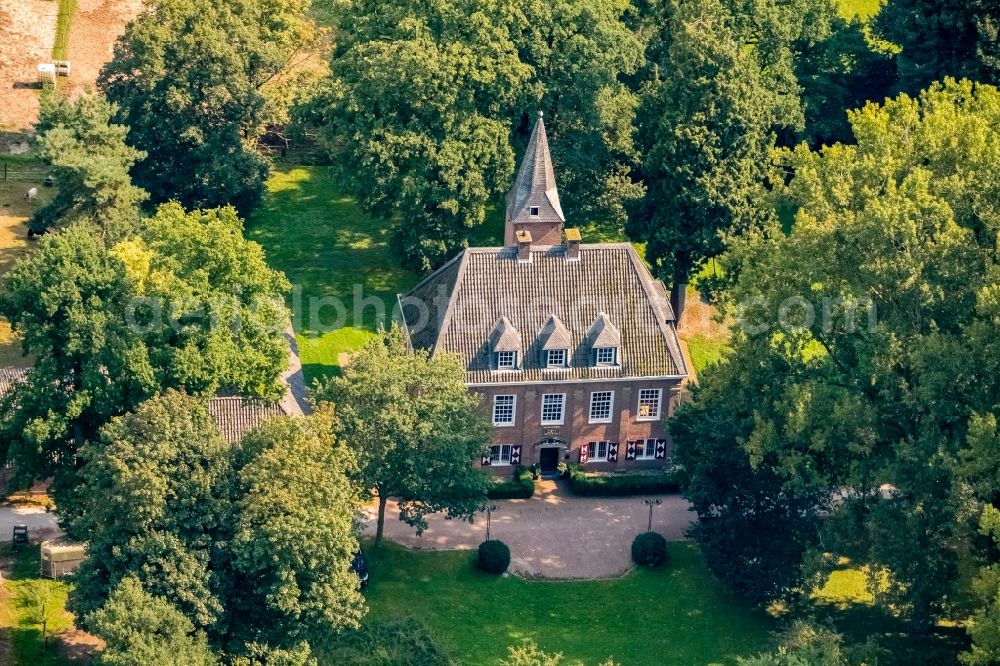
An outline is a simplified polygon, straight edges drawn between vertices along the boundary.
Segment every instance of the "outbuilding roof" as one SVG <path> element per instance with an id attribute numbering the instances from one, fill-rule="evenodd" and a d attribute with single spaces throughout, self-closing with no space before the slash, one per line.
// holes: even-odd
<path id="1" fill-rule="evenodd" d="M 225 441 L 234 445 L 249 431 L 271 418 L 287 415 L 286 410 L 277 404 L 249 400 L 238 396 L 215 396 L 206 403 L 207 411 L 216 423 Z M 24 368 L 0 367 L 0 398 L 11 392 L 18 383 L 25 381 L 29 370 Z"/>

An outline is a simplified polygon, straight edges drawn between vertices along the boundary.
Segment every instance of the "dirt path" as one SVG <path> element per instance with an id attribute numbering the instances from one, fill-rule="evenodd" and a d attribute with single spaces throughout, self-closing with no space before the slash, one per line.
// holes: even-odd
<path id="1" fill-rule="evenodd" d="M 22 131 L 28 129 L 37 119 L 39 104 L 38 89 L 34 86 L 37 82 L 37 65 L 51 61 L 59 3 L 48 0 L 0 0 L 0 105 L 0 129 L 11 131 Z"/>

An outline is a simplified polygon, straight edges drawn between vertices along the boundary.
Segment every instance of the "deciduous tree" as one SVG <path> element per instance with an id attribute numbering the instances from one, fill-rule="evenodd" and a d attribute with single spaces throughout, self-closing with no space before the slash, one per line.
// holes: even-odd
<path id="1" fill-rule="evenodd" d="M 997 484 L 989 478 L 992 467 L 975 451 L 991 451 L 998 411 L 997 243 L 1000 226 L 1000 185 L 989 175 L 1000 169 L 1000 92 L 989 86 L 949 80 L 922 93 L 919 100 L 904 96 L 850 114 L 857 146 L 836 145 L 816 152 L 803 145 L 785 156 L 793 176 L 787 194 L 798 210 L 791 232 L 748 237 L 731 250 L 741 270 L 733 296 L 741 322 L 723 369 L 703 375 L 704 388 L 679 419 L 688 432 L 730 431 L 734 434 L 718 453 L 692 451 L 693 440 L 679 441 L 679 454 L 720 469 L 731 456 L 745 456 L 757 476 L 771 475 L 771 496 L 803 489 L 821 490 L 815 508 L 837 496 L 836 507 L 824 522 L 823 548 L 871 567 L 876 599 L 923 627 L 971 602 L 966 572 L 985 554 L 974 530 L 978 506 L 995 501 Z M 725 487 L 713 491 L 727 498 Z"/>
<path id="2" fill-rule="evenodd" d="M 101 666 L 134 666 L 138 664 L 160 664 L 164 666 L 212 666 L 218 662 L 209 647 L 204 633 L 196 630 L 192 623 L 179 611 L 162 598 L 146 591 L 138 579 L 130 576 L 125 578 L 116 586 L 105 604 L 90 615 L 87 623 L 107 644 L 96 656 L 95 662 Z"/>
<path id="3" fill-rule="evenodd" d="M 365 611 L 357 574 L 349 569 L 358 546 L 354 533 L 354 512 L 359 504 L 358 489 L 347 476 L 357 471 L 351 442 L 333 438 L 331 418 L 323 413 L 307 418 L 272 419 L 244 437 L 237 452 L 234 513 L 236 517 L 229 549 L 233 578 L 229 586 L 228 610 L 233 636 L 277 648 L 293 650 L 298 643 L 325 638 L 343 630 L 356 628 Z"/>
<path id="4" fill-rule="evenodd" d="M 136 183 L 148 191 L 154 204 L 176 199 L 188 208 L 207 208 L 232 204 L 245 215 L 259 202 L 268 170 L 267 161 L 254 144 L 268 123 L 281 116 L 292 95 L 270 95 L 268 89 L 289 75 L 290 68 L 310 45 L 312 27 L 306 16 L 309 0 L 242 0 L 207 4 L 191 0 L 158 0 L 129 25 L 115 45 L 114 55 L 101 72 L 98 85 L 118 108 L 116 120 L 129 127 L 128 143 L 147 154 L 132 170 Z"/>
<path id="5" fill-rule="evenodd" d="M 103 428 L 100 440 L 86 444 L 79 453 L 84 462 L 80 475 L 78 513 L 70 516 L 72 531 L 88 543 L 88 557 L 77 573 L 77 584 L 72 595 L 72 611 L 85 618 L 102 606 L 118 585 L 133 576 L 144 590 L 166 601 L 202 631 L 218 623 L 224 610 L 218 577 L 225 546 L 230 540 L 233 520 L 231 516 L 230 447 L 222 440 L 217 427 L 200 400 L 171 390 L 138 406 L 135 412 L 116 418 Z"/>
<path id="6" fill-rule="evenodd" d="M 332 403 L 336 409 L 336 436 L 356 450 L 358 458 L 357 485 L 375 492 L 379 502 L 376 543 L 381 541 L 387 499 L 399 498 L 400 518 L 420 531 L 426 527 L 425 514 L 442 511 L 452 518 L 471 518 L 485 498 L 488 481 L 484 473 L 472 465 L 485 452 L 489 439 L 489 426 L 478 410 L 477 400 L 470 395 L 464 383 L 464 369 L 456 358 L 445 355 L 431 357 L 424 351 L 409 352 L 402 332 L 396 326 L 370 343 L 345 367 L 343 375 L 316 386 L 315 399 Z"/>
<path id="7" fill-rule="evenodd" d="M 657 77 L 647 86 L 639 112 L 638 137 L 644 158 L 641 170 L 648 189 L 645 198 L 636 208 L 628 230 L 633 239 L 646 241 L 646 257 L 655 272 L 673 286 L 678 319 L 683 312 L 683 297 L 688 281 L 706 259 L 722 253 L 724 235 L 764 226 L 774 215 L 765 198 L 770 152 L 774 144 L 773 127 L 793 123 L 779 112 L 790 107 L 764 74 L 756 51 L 747 48 L 741 35 L 731 27 L 732 18 L 719 0 L 681 4 L 669 20 L 663 62 L 658 64 Z"/>
<path id="8" fill-rule="evenodd" d="M 144 222 L 139 232 L 108 247 L 90 228 L 76 225 L 42 239 L 38 250 L 21 259 L 5 277 L 0 310 L 20 336 L 23 351 L 36 359 L 27 381 L 4 398 L 0 427 L 2 452 L 16 461 L 20 481 L 56 475 L 57 501 L 68 501 L 76 464 L 76 450 L 114 416 L 123 414 L 163 388 L 179 388 L 204 397 L 225 388 L 253 397 L 276 399 L 283 391 L 279 377 L 287 362 L 287 343 L 282 336 L 286 314 L 282 299 L 288 281 L 267 266 L 261 247 L 243 238 L 241 223 L 233 209 L 186 213 L 176 204 L 168 204 Z"/>
<path id="9" fill-rule="evenodd" d="M 877 35 L 900 48 L 896 58 L 899 80 L 899 89 L 912 94 L 945 77 L 964 77 L 989 83 L 1000 83 L 1000 53 L 997 38 L 1000 25 L 1000 7 L 991 0 L 887 0 L 875 18 L 874 25 Z"/>

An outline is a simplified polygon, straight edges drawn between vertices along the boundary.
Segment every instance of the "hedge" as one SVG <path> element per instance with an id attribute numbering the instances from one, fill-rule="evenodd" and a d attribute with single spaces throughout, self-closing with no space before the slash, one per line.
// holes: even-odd
<path id="1" fill-rule="evenodd" d="M 653 472 L 626 472 L 603 475 L 597 474 L 587 474 L 580 465 L 571 465 L 569 472 L 569 486 L 575 494 L 585 496 L 626 496 L 631 495 L 673 493 L 679 492 L 679 484 L 673 474 Z"/>
<path id="2" fill-rule="evenodd" d="M 495 483 L 493 487 L 488 490 L 487 495 L 490 499 L 526 499 L 532 497 L 535 489 L 534 481 L 530 470 L 524 468 L 518 464 L 515 470 L 513 477 L 509 480 Z"/>

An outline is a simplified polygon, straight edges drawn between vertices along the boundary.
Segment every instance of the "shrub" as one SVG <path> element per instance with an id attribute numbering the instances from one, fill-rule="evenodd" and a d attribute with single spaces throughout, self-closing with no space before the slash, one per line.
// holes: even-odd
<path id="1" fill-rule="evenodd" d="M 580 465 L 571 465 L 569 473 L 569 486 L 575 494 L 583 496 L 621 496 L 645 494 L 674 493 L 679 492 L 679 485 L 675 474 L 659 472 L 631 472 L 603 475 L 587 474 Z"/>
<path id="2" fill-rule="evenodd" d="M 637 565 L 655 567 L 660 566 L 668 562 L 668 554 L 666 548 L 666 540 L 661 534 L 654 532 L 646 532 L 637 535 L 633 541 L 631 549 L 632 559 Z"/>
<path id="3" fill-rule="evenodd" d="M 534 482 L 531 471 L 518 466 L 517 467 L 511 480 L 500 482 L 496 482 L 487 492 L 488 499 L 527 499 L 533 496 L 535 488 Z"/>
<path id="4" fill-rule="evenodd" d="M 443 647 L 436 642 L 420 622 L 411 617 L 397 620 L 367 620 L 356 630 L 348 630 L 330 639 L 326 644 L 320 644 L 315 650 L 320 662 L 332 664 L 349 664 L 353 666 L 395 666 L 401 664 L 412 666 L 450 666 L 454 663 Z"/>
<path id="5" fill-rule="evenodd" d="M 496 539 L 485 541 L 480 544 L 478 555 L 478 567 L 485 572 L 495 574 L 500 574 L 506 571 L 510 562 L 510 551 L 507 545 L 501 541 Z"/>

